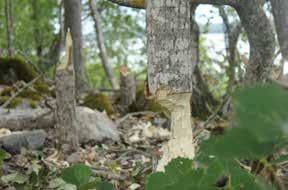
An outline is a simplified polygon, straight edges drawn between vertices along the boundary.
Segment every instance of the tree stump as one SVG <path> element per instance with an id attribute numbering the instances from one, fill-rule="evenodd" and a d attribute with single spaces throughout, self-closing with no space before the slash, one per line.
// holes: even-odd
<path id="1" fill-rule="evenodd" d="M 149 95 L 155 98 L 171 112 L 171 127 L 172 133 L 170 141 L 163 147 L 163 157 L 160 161 L 157 167 L 158 171 L 164 170 L 164 166 L 174 158 L 179 157 L 194 158 L 194 153 L 193 138 L 191 125 L 190 106 L 190 100 L 192 89 L 194 63 L 192 61 L 191 26 L 191 0 L 185 0 L 178 1 L 174 0 L 170 1 L 160 0 L 148 0 L 146 4 L 147 30 L 148 36 L 148 73 Z"/>
<path id="2" fill-rule="evenodd" d="M 76 122 L 77 124 L 75 106 L 76 108 L 75 95 L 75 79 L 72 59 L 72 38 L 69 30 L 66 37 L 65 51 L 65 55 L 61 58 L 60 63 L 56 70 L 56 112 L 55 114 L 56 126 L 58 130 L 58 138 L 60 145 L 69 145 L 69 150 L 71 147 L 71 150 L 77 149 L 78 145 L 77 130 Z"/>
<path id="3" fill-rule="evenodd" d="M 120 92 L 121 96 L 120 101 L 120 109 L 122 113 L 129 111 L 130 106 L 135 102 L 136 98 L 136 79 L 134 73 L 131 73 L 126 66 L 121 66 L 120 71 L 120 82 L 121 80 L 120 87 Z"/>

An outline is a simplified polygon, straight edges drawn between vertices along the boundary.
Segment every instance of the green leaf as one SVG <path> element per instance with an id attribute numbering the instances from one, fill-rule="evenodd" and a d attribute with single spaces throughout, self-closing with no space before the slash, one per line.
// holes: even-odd
<path id="1" fill-rule="evenodd" d="M 181 187 L 181 190 L 201 190 L 206 189 L 204 190 L 216 189 L 213 186 L 213 182 L 209 181 L 209 182 L 205 181 L 205 177 L 205 173 L 203 169 L 199 169 L 195 170 L 192 169 L 192 160 L 187 159 L 183 158 L 178 158 L 171 161 L 165 168 L 165 172 L 157 172 L 152 174 L 147 177 L 145 185 L 145 190 L 179 190 L 179 187 Z M 206 179 L 210 179 L 208 176 Z"/>
<path id="2" fill-rule="evenodd" d="M 114 190 L 114 188 L 112 184 L 107 182 L 99 182 L 98 184 L 97 182 L 96 189 L 99 190 Z"/>
<path id="3" fill-rule="evenodd" d="M 64 181 L 66 181 L 66 182 L 77 186 L 78 189 L 80 186 L 88 183 L 90 179 L 91 175 L 91 171 L 89 167 L 83 164 L 78 164 L 67 168 L 63 170 L 61 175 Z"/>
<path id="4" fill-rule="evenodd" d="M 226 130 L 223 136 L 214 136 L 207 140 L 200 146 L 200 150 L 207 155 L 213 155 L 221 159 L 245 158 L 250 159 L 260 159 L 270 154 L 275 148 L 287 133 L 288 119 L 288 100 L 287 102 L 288 93 L 276 85 L 270 85 L 262 86 L 264 85 L 251 88 L 245 89 L 237 93 L 234 100 L 236 127 Z"/>
<path id="5" fill-rule="evenodd" d="M 3 182 L 9 184 L 7 183 L 11 183 L 24 184 L 28 179 L 27 177 L 23 175 L 16 172 L 15 173 L 7 175 L 1 177 L 1 179 Z"/>

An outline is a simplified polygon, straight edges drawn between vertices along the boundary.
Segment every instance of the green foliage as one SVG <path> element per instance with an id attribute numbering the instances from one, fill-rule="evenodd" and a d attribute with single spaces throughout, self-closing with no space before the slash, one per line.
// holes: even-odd
<path id="1" fill-rule="evenodd" d="M 269 85 L 265 86 L 259 86 L 252 88 L 246 89 L 236 93 L 234 100 L 234 108 L 236 113 L 235 118 L 235 128 L 228 130 L 224 136 L 210 138 L 210 139 L 202 144 L 201 150 L 222 159 L 241 158 L 256 159 L 260 159 L 271 154 L 277 145 L 282 142 L 285 136 L 287 136 L 288 112 L 288 103 L 286 100 L 288 96 L 288 93 L 276 85 Z M 227 143 L 232 142 L 234 143 Z"/>
<path id="2" fill-rule="evenodd" d="M 98 109 L 102 111 L 103 110 L 105 110 L 108 115 L 115 114 L 114 109 L 109 99 L 109 97 L 104 94 L 98 93 L 89 93 L 84 97 L 83 102 L 81 105 L 88 107 L 92 109 Z"/>
<path id="3" fill-rule="evenodd" d="M 22 80 L 26 82 L 28 82 L 32 80 L 38 76 L 37 72 L 32 65 L 31 65 L 23 60 L 19 58 L 0 58 L 0 84 L 10 84 L 15 82 L 18 80 Z"/>
<path id="4" fill-rule="evenodd" d="M 62 171 L 62 176 L 63 180 L 67 182 L 68 183 L 73 184 L 77 186 L 77 188 L 79 188 L 83 185 L 88 183 L 90 179 L 91 175 L 91 171 L 89 167 L 85 165 L 81 164 L 77 165 L 75 165 L 71 167 L 67 168 Z"/>
<path id="5" fill-rule="evenodd" d="M 221 188 L 227 190 L 249 189 L 250 190 L 272 190 L 276 188 L 271 185 L 272 180 L 268 183 L 263 180 L 253 169 L 250 172 L 240 167 L 239 163 L 244 159 L 247 159 L 255 161 L 263 166 L 262 171 L 269 172 L 269 175 L 276 180 L 277 176 L 275 168 L 277 164 L 288 160 L 288 156 L 284 155 L 273 161 L 268 161 L 268 156 L 272 155 L 276 148 L 283 148 L 287 146 L 287 141 L 283 140 L 287 138 L 288 110 L 288 101 L 287 103 L 288 92 L 276 85 L 260 85 L 249 89 L 240 90 L 234 97 L 235 121 L 235 126 L 225 131 L 224 135 L 220 136 L 213 136 L 200 145 L 200 153 L 194 161 L 198 168 L 192 168 L 193 161 L 188 159 L 180 158 L 174 160 L 165 168 L 165 172 L 159 172 L 149 175 L 146 181 L 146 190 L 172 190 L 177 189 L 190 190 L 216 189 Z"/>
<path id="6" fill-rule="evenodd" d="M 112 190 L 114 189 L 111 183 L 103 182 L 98 178 L 91 181 L 90 181 L 92 173 L 91 169 L 87 166 L 83 164 L 78 164 L 67 168 L 63 170 L 61 175 L 63 180 L 68 183 L 71 184 L 75 185 L 77 188 L 77 190 L 85 190 L 94 189 L 96 188 L 98 190 Z"/>

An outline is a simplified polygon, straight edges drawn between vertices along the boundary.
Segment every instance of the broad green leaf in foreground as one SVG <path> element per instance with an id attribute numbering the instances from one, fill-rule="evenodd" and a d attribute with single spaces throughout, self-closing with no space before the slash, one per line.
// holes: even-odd
<path id="1" fill-rule="evenodd" d="M 65 182 L 78 186 L 76 187 L 78 188 L 83 185 L 88 183 L 90 179 L 91 175 L 91 171 L 89 167 L 83 164 L 79 164 L 72 166 L 63 170 L 62 173 L 62 177 Z"/>
<path id="2" fill-rule="evenodd" d="M 262 85 L 256 87 L 245 89 L 237 93 L 234 98 L 235 119 L 236 123 L 236 127 L 226 130 L 224 136 L 212 137 L 201 145 L 200 151 L 208 155 L 213 155 L 219 158 L 228 159 L 237 158 L 260 159 L 270 154 L 275 149 L 276 145 L 280 143 L 284 136 L 287 136 L 288 128 L 288 100 L 287 102 L 288 93 L 281 88 L 275 85 L 268 85 L 264 86 Z"/>

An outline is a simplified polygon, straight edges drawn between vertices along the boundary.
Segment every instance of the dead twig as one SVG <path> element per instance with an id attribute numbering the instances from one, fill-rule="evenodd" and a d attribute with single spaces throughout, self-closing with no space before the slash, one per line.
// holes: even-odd
<path id="1" fill-rule="evenodd" d="M 126 114 L 125 116 L 116 121 L 116 127 L 117 127 L 127 119 L 130 117 L 136 116 L 138 115 L 142 115 L 149 114 L 154 116 L 158 114 L 159 113 L 148 111 L 141 111 L 139 112 L 135 112 Z"/>
<path id="2" fill-rule="evenodd" d="M 30 81 L 30 82 L 26 84 L 19 90 L 8 99 L 0 108 L 4 109 L 5 108 L 21 93 L 26 89 L 30 87 L 32 85 L 42 77 L 42 75 L 38 75 L 37 77 Z"/>
<path id="3" fill-rule="evenodd" d="M 94 176 L 98 176 L 107 178 L 115 180 L 121 180 L 123 181 L 128 179 L 128 176 L 116 174 L 112 173 L 107 171 L 99 170 L 92 168 L 92 175 Z"/>

